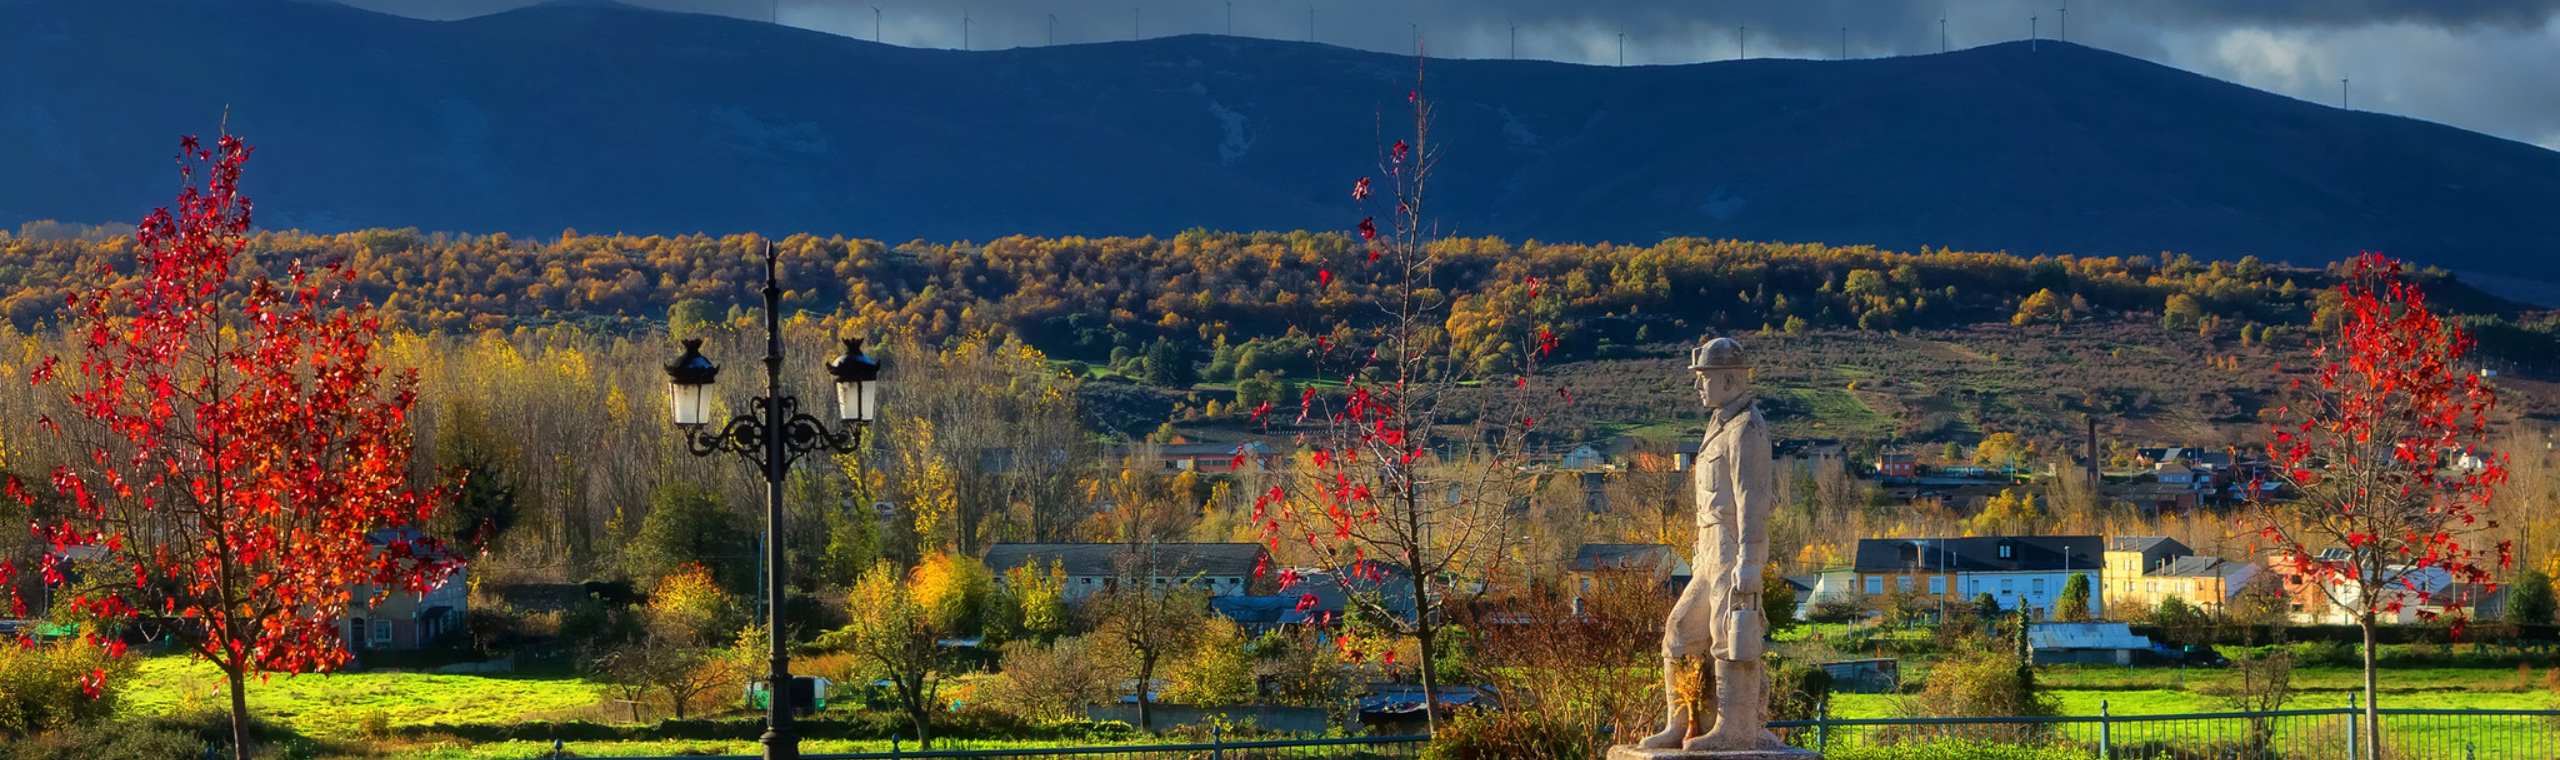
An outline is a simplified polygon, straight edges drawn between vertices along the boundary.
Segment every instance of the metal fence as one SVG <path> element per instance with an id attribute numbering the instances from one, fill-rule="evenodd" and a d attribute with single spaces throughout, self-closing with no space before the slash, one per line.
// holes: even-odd
<path id="1" fill-rule="evenodd" d="M 2099 716 L 1917 718 L 1829 718 L 1771 723 L 1791 744 L 1824 752 L 1903 745 L 1970 746 L 2006 756 L 2103 760 L 2354 760 L 2372 739 L 2357 708 L 2111 716 L 2102 702 Z M 1383 760 L 1421 757 L 1428 736 L 1398 736 L 1248 741 L 1048 748 L 973 748 L 968 740 L 940 742 L 934 750 L 804 754 L 808 760 Z M 2560 710 L 2434 709 L 2386 708 L 2381 711 L 2383 748 L 2393 760 L 2552 760 L 2560 757 Z M 615 760 L 754 760 L 748 755 L 620 758 Z M 553 757 L 587 757 L 563 746 Z"/>
<path id="2" fill-rule="evenodd" d="M 1244 741 L 1214 739 L 1202 743 L 1042 748 L 969 748 L 966 740 L 940 742 L 934 749 L 860 753 L 803 753 L 804 760 L 960 760 L 977 758 L 1039 760 L 1400 760 L 1420 757 L 1429 736 L 1398 736 Z M 688 755 L 679 757 L 616 757 L 612 760 L 755 760 L 753 755 L 708 756 Z M 574 753 L 574 748 L 563 747 L 555 750 L 554 757 L 588 757 Z"/>
<path id="3" fill-rule="evenodd" d="M 1974 745 L 2045 750 L 2035 757 L 2085 757 L 2104 760 L 2353 760 L 2373 739 L 2362 723 L 2362 710 L 2349 708 L 2144 715 L 2108 715 L 2103 702 L 2097 716 L 1838 719 L 1773 722 L 1791 744 L 1822 751 L 1897 745 Z M 2432 709 L 2382 708 L 2381 742 L 2386 755 L 2397 760 L 2550 760 L 2560 757 L 2560 710 Z"/>

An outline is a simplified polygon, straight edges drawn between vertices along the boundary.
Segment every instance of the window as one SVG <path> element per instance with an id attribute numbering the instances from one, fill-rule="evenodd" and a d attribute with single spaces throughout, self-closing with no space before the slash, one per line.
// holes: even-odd
<path id="1" fill-rule="evenodd" d="M 1999 580 L 1999 589 L 2000 593 L 2005 594 L 2013 593 L 2014 585 L 2014 579 L 2005 577 Z"/>
<path id="2" fill-rule="evenodd" d="M 1934 576 L 1929 579 L 1929 593 L 1934 594 L 1943 595 L 1946 591 L 1946 578 L 1942 576 Z"/>
<path id="3" fill-rule="evenodd" d="M 371 640 L 376 643 L 389 643 L 392 639 L 392 628 L 391 621 L 385 620 L 376 620 L 371 623 Z"/>
<path id="4" fill-rule="evenodd" d="M 1896 582 L 1898 590 L 1906 592 L 1910 591 L 1913 586 L 1913 579 L 1909 576 L 1897 576 Z"/>
<path id="5" fill-rule="evenodd" d="M 2010 559 L 2014 558 L 2014 549 L 2013 545 L 2004 543 L 1998 546 L 1997 554 L 2000 559 Z"/>
<path id="6" fill-rule="evenodd" d="M 2040 577 L 2031 579 L 2031 594 L 2038 596 L 2043 596 L 2046 592 L 2046 579 Z"/>
<path id="7" fill-rule="evenodd" d="M 1880 595 L 1884 592 L 1882 576 L 1868 576 L 1866 579 L 1866 593 L 1873 595 Z"/>

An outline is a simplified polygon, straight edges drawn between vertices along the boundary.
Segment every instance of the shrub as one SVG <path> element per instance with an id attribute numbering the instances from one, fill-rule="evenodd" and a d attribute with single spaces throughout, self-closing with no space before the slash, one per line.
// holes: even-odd
<path id="1" fill-rule="evenodd" d="M 1769 720 L 1813 720 L 1831 689 L 1831 677 L 1826 671 L 1808 662 L 1771 656 L 1768 667 Z"/>
<path id="2" fill-rule="evenodd" d="M 1009 642 L 1001 649 L 1001 687 L 993 693 L 989 705 L 1027 722 L 1070 720 L 1082 717 L 1083 708 L 1109 701 L 1116 680 L 1109 665 L 1095 657 L 1087 637 L 1066 637 L 1046 646 L 1026 641 Z"/>
<path id="3" fill-rule="evenodd" d="M 646 615 L 653 636 L 663 634 L 674 640 L 696 645 L 720 644 L 735 634 L 742 624 L 745 613 L 738 601 L 718 585 L 710 569 L 701 564 L 689 563 L 677 567 L 662 578 L 651 593 Z"/>
<path id="4" fill-rule="evenodd" d="M 1425 760 L 1579 760 L 1598 756 L 1603 747 L 1595 745 L 1593 735 L 1586 727 L 1575 725 L 1549 712 L 1524 710 L 1513 711 L 1462 709 L 1451 713 L 1422 755 Z"/>
<path id="5" fill-rule="evenodd" d="M 120 721 L 109 723 L 87 724 L 53 731 L 9 742 L 0 742 L 0 760 L 57 760 L 61 758 L 113 758 L 117 760 L 193 760 L 203 756 L 207 742 L 192 732 L 157 721 Z"/>
<path id="6" fill-rule="evenodd" d="M 2553 620 L 2555 605 L 2551 578 L 2537 570 L 2527 570 L 2520 574 L 2512 587 L 2506 609 L 2505 621 L 2525 625 L 2549 625 Z"/>
<path id="7" fill-rule="evenodd" d="M 1902 715 L 1918 717 L 2049 716 L 2059 713 L 2058 699 L 2035 690 L 2031 670 L 2023 666 L 2019 658 L 2010 652 L 1994 650 L 1977 656 L 1941 659 L 1928 673 L 1919 693 L 1896 699 Z M 1925 729 L 1927 737 L 1987 741 L 2018 742 L 2034 739 L 2048 727 L 2025 725 L 1992 725 L 1955 728 Z M 1896 728 L 1885 732 L 1888 738 L 1913 732 Z"/>
<path id="8" fill-rule="evenodd" d="M 2294 643 L 2283 647 L 2297 665 L 2312 666 L 2361 666 L 2361 657 L 2356 647 L 2341 641 L 2314 641 Z"/>
<path id="9" fill-rule="evenodd" d="M 112 657 L 101 647 L 77 640 L 25 648 L 0 641 L 0 739 L 26 736 L 100 721 L 114 713 L 117 698 L 115 691 L 129 665 L 123 660 Z M 79 684 L 102 669 L 108 675 L 96 696 L 85 693 Z"/>
<path id="10" fill-rule="evenodd" d="M 1197 706 L 1226 706 L 1252 703 L 1258 695 L 1254 666 L 1247 642 L 1235 624 L 1223 617 L 1210 617 L 1190 651 L 1177 656 L 1166 676 L 1168 683 L 1164 698 L 1169 702 Z"/>
<path id="11" fill-rule="evenodd" d="M 1863 606 L 1855 599 L 1844 596 L 1831 596 L 1818 599 L 1809 611 L 1807 617 L 1811 622 L 1830 624 L 1843 624 L 1852 622 L 1859 618 L 1864 612 Z"/>

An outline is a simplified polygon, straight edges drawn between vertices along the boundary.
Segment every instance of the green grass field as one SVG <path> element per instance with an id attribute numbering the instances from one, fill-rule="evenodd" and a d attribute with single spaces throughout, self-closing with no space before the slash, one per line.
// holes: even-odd
<path id="1" fill-rule="evenodd" d="M 536 757 L 551 749 L 546 741 L 470 741 L 433 730 L 433 726 L 490 726 L 552 721 L 620 721 L 604 708 L 608 692 L 598 684 L 567 676 L 477 676 L 374 672 L 331 675 L 278 676 L 250 686 L 252 712 L 346 756 L 389 756 L 470 760 Z M 2038 678 L 2058 700 L 2062 716 L 2097 716 L 2102 702 L 2111 717 L 2230 711 L 2209 689 L 2230 677 L 2223 670 L 2052 665 L 2038 670 Z M 2385 707 L 2499 709 L 2553 709 L 2560 699 L 2543 685 L 2542 671 L 2445 667 L 2391 670 L 2384 675 Z M 123 709 L 136 717 L 221 706 L 226 702 L 219 673 L 208 664 L 175 656 L 143 659 L 123 689 Z M 2460 724 L 2393 718 L 2394 741 L 2560 742 L 2560 724 L 2530 718 Z M 728 740 L 629 740 L 573 742 L 569 749 L 588 755 L 753 754 L 758 750 L 751 735 Z M 2357 669 L 2306 666 L 2295 671 L 2294 709 L 2344 707 L 2361 678 Z M 1904 695 L 1836 694 L 1831 701 L 1831 715 L 1842 718 L 1898 717 Z M 886 741 L 821 740 L 807 743 L 812 752 L 878 752 L 890 749 Z M 961 746 L 979 749 L 1061 746 L 1053 741 L 965 741 Z M 368 725 L 391 728 L 398 738 L 367 737 Z M 2184 724 L 2153 724 L 2161 731 L 2187 730 Z M 2236 730 L 2237 721 L 2221 721 L 2212 730 Z M 2144 729 L 2136 726 L 2123 736 L 2139 736 Z M 1922 677 L 1923 667 L 1905 674 Z"/>
<path id="2" fill-rule="evenodd" d="M 575 677 L 514 677 L 377 672 L 320 675 L 278 676 L 250 684 L 248 699 L 251 713 L 314 738 L 356 737 L 369 716 L 379 714 L 390 726 L 473 724 L 593 718 L 605 695 L 599 686 Z M 228 707 L 220 670 L 191 657 L 172 656 L 143 659 L 124 690 L 124 710 L 137 715 L 157 715 L 185 709 Z"/>

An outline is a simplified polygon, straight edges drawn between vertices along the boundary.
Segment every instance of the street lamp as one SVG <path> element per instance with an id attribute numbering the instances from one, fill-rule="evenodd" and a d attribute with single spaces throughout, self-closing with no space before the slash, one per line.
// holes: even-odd
<path id="1" fill-rule="evenodd" d="M 761 468 L 766 482 L 766 606 L 770 665 L 768 680 L 767 730 L 761 738 L 767 760 L 795 760 L 799 755 L 792 724 L 788 659 L 783 620 L 786 571 L 783 544 L 783 484 L 790 465 L 800 457 L 813 452 L 851 453 L 857 449 L 864 429 L 876 417 L 880 364 L 862 352 L 860 339 L 845 340 L 845 353 L 828 364 L 838 402 L 837 427 L 799 410 L 797 398 L 782 393 L 781 368 L 783 357 L 778 318 L 780 294 L 777 253 L 769 241 L 765 249 L 767 279 L 762 292 L 767 340 L 765 394 L 753 400 L 753 411 L 733 416 L 713 432 L 710 426 L 709 393 L 720 368 L 700 352 L 700 339 L 683 340 L 684 352 L 667 366 L 671 420 L 685 436 L 688 451 L 696 456 L 732 453 Z"/>

